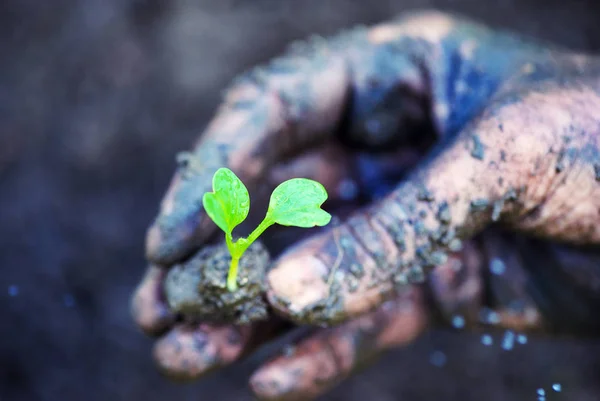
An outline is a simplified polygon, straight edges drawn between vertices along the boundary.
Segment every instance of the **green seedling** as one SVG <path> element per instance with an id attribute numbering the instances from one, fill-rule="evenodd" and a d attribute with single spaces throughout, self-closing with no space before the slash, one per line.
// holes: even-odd
<path id="1" fill-rule="evenodd" d="M 250 207 L 250 200 L 248 190 L 239 178 L 230 170 L 226 168 L 219 168 L 213 177 L 213 192 L 205 193 L 203 197 L 203 205 L 207 214 L 221 230 L 225 232 L 226 243 L 232 258 L 227 280 L 227 289 L 232 292 L 237 289 L 237 276 L 239 260 L 250 245 L 268 228 L 274 224 L 307 228 L 317 226 L 325 226 L 331 221 L 331 215 L 320 208 L 328 196 L 325 188 L 318 182 L 303 178 L 296 178 L 285 181 L 275 188 L 271 196 L 266 216 L 254 231 L 246 238 L 240 238 L 234 241 L 232 233 L 234 228 L 244 221 L 248 215 Z"/>

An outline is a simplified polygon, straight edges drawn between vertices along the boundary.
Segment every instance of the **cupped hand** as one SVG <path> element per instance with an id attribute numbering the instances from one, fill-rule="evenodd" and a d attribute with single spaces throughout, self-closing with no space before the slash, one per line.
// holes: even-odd
<path id="1" fill-rule="evenodd" d="M 432 12 L 410 15 L 391 22 L 293 46 L 286 55 L 237 79 L 227 92 L 223 103 L 192 152 L 179 156 L 180 164 L 147 237 L 147 257 L 152 263 L 133 298 L 133 314 L 140 327 L 148 334 L 159 336 L 154 352 L 160 368 L 173 377 L 192 379 L 233 362 L 290 328 L 289 323 L 326 327 L 297 342 L 293 351 L 266 363 L 250 380 L 257 397 L 269 400 L 309 399 L 322 393 L 387 348 L 409 343 L 431 324 L 456 320 L 473 329 L 489 323 L 512 329 L 597 334 L 600 325 L 593 316 L 600 301 L 600 264 L 596 248 L 600 242 L 600 157 L 598 133 L 600 125 L 600 63 L 594 58 L 550 48 L 453 17 Z M 260 205 L 275 185 L 290 177 L 308 177 L 322 182 L 331 195 L 324 208 L 342 219 L 285 250 L 268 273 L 266 295 L 277 318 L 243 327 L 182 323 L 167 309 L 161 286 L 168 267 L 192 255 L 218 231 L 202 209 L 202 195 L 211 189 L 213 172 L 226 165 L 240 177 Z"/>

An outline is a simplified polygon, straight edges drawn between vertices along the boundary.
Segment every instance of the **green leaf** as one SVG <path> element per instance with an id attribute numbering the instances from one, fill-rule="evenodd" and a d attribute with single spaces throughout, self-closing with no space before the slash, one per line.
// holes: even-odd
<path id="1" fill-rule="evenodd" d="M 325 188 L 319 183 L 310 179 L 300 178 L 295 178 L 284 182 L 277 187 L 272 193 L 266 219 L 270 220 L 278 224 L 286 226 L 294 226 L 306 228 L 317 226 L 323 226 L 329 223 L 331 219 L 331 215 L 320 208 L 328 196 Z"/>
<path id="2" fill-rule="evenodd" d="M 220 168 L 213 177 L 213 192 L 205 193 L 203 197 L 203 205 L 206 212 L 216 225 L 226 233 L 230 235 L 235 227 L 245 220 L 248 214 L 250 205 L 249 195 L 247 189 L 240 179 L 230 170 L 226 168 Z"/>

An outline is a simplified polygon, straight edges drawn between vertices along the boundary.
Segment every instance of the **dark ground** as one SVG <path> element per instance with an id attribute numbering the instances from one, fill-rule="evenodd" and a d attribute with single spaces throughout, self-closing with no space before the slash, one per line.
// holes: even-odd
<path id="1" fill-rule="evenodd" d="M 600 50 L 600 8 L 593 1 L 529 0 L 482 1 L 478 0 L 383 0 L 371 1 L 331 0 L 212 1 L 200 0 L 1 0 L 0 5 L 0 127 L 0 308 L 5 319 L 0 329 L 0 400 L 250 400 L 244 381 L 258 361 L 251 360 L 192 385 L 175 385 L 160 377 L 151 361 L 151 342 L 135 329 L 129 315 L 129 298 L 144 268 L 143 249 L 144 234 L 175 166 L 174 154 L 190 145 L 217 106 L 219 92 L 235 74 L 278 53 L 288 41 L 313 33 L 330 34 L 356 23 L 374 23 L 407 9 L 433 6 L 458 11 L 496 25 L 583 50 Z M 492 347 L 484 347 L 477 336 L 435 332 L 409 348 L 388 354 L 380 363 L 327 395 L 326 400 L 536 400 L 536 388 L 562 382 L 562 394 L 549 394 L 547 400 L 600 400 L 600 342 L 531 340 L 509 353 L 500 349 L 500 333 Z M 429 362 L 435 350 L 442 350 L 448 362 L 440 368 Z"/>

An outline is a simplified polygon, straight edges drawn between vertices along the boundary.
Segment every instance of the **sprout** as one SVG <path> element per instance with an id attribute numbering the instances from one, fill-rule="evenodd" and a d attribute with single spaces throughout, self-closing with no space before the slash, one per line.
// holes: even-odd
<path id="1" fill-rule="evenodd" d="M 286 226 L 293 226 L 306 228 L 327 225 L 331 219 L 331 215 L 320 208 L 328 196 L 324 186 L 313 180 L 302 178 L 296 178 L 285 181 L 275 188 L 271 196 L 266 216 L 254 231 L 247 237 L 234 241 L 232 234 L 234 228 L 245 220 L 248 215 L 250 206 L 250 199 L 247 189 L 240 179 L 230 170 L 226 168 L 219 168 L 213 177 L 213 192 L 204 193 L 203 202 L 205 211 L 218 227 L 225 233 L 226 243 L 232 258 L 227 280 L 227 288 L 232 292 L 237 289 L 237 273 L 239 260 L 249 246 L 269 227 L 275 223 Z"/>

